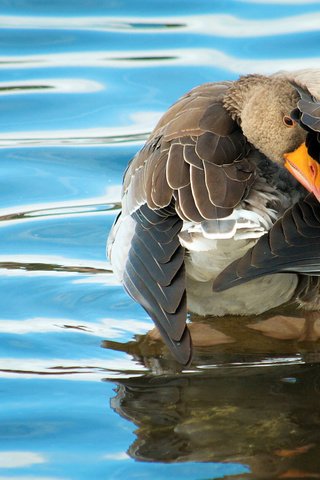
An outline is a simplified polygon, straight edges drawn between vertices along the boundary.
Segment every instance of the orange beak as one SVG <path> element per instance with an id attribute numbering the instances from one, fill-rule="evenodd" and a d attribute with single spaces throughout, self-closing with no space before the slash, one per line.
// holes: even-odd
<path id="1" fill-rule="evenodd" d="M 308 153 L 305 143 L 302 143 L 295 151 L 288 153 L 284 154 L 285 161 L 284 165 L 289 171 L 308 191 L 313 193 L 320 203 L 320 164 L 311 157 Z"/>

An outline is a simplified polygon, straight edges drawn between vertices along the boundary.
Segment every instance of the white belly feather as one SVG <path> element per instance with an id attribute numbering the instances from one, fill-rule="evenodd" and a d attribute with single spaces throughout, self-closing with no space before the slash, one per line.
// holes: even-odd
<path id="1" fill-rule="evenodd" d="M 205 230 L 199 225 L 185 224 L 180 236 L 180 241 L 188 250 L 185 260 L 187 279 L 187 287 L 188 309 L 192 312 L 202 315 L 212 315 L 216 316 L 231 315 L 242 315 L 259 314 L 284 303 L 291 299 L 297 286 L 298 278 L 296 274 L 286 274 L 268 275 L 222 292 L 212 292 L 212 282 L 222 270 L 228 266 L 231 262 L 243 256 L 267 230 L 269 226 L 264 219 L 257 214 L 253 217 L 251 212 L 239 209 L 234 211 L 233 216 L 239 218 L 232 224 L 230 218 L 219 220 L 220 226 L 215 220 L 212 226 L 208 225 Z M 230 230 L 223 224 L 225 220 L 229 222 Z"/>
<path id="2" fill-rule="evenodd" d="M 212 282 L 221 271 L 223 267 L 228 265 L 233 259 L 237 258 L 237 254 L 242 250 L 242 246 L 238 249 L 238 241 L 229 240 L 229 254 L 224 240 L 223 250 L 219 248 L 219 240 L 213 250 L 205 252 L 190 252 L 186 259 L 188 309 L 192 312 L 202 315 L 212 315 L 216 316 L 231 315 L 242 315 L 259 314 L 284 303 L 291 299 L 297 286 L 298 278 L 296 274 L 278 274 L 265 276 L 222 292 L 212 292 Z"/>

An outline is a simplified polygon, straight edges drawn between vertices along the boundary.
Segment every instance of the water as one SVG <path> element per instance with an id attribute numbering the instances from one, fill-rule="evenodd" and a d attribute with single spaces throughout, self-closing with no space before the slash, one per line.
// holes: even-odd
<path id="1" fill-rule="evenodd" d="M 143 310 L 129 299 L 113 276 L 105 256 L 105 241 L 119 206 L 122 173 L 129 159 L 136 153 L 161 114 L 185 91 L 203 82 L 237 78 L 240 73 L 257 72 L 265 73 L 287 68 L 319 67 L 320 13 L 319 2 L 300 0 L 231 0 L 227 2 L 162 0 L 146 1 L 69 0 L 49 2 L 34 0 L 1 0 L 0 5 L 0 230 L 0 377 L 0 479 L 181 479 L 196 480 L 228 478 L 320 478 L 319 400 L 320 382 L 319 343 L 297 342 L 303 323 L 287 323 L 280 329 L 264 322 L 267 335 L 247 327 L 258 319 L 222 319 L 214 321 L 194 319 L 194 331 L 200 338 L 192 367 L 182 374 L 159 342 L 147 333 L 154 326 Z M 204 347 L 200 332 L 204 332 L 209 344 Z"/>

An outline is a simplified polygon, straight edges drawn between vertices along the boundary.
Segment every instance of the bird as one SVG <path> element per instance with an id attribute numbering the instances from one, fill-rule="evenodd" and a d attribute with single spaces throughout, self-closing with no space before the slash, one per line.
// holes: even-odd
<path id="1" fill-rule="evenodd" d="M 296 273 L 262 276 L 252 282 L 219 292 L 213 292 L 213 283 L 219 274 L 234 260 L 245 255 L 271 228 L 287 209 L 305 196 L 305 189 L 284 166 L 284 154 L 294 151 L 306 140 L 307 132 L 291 115 L 301 99 L 301 91 L 317 90 L 320 84 L 320 70 L 294 72 L 281 72 L 271 75 L 252 74 L 244 75 L 233 81 L 211 82 L 194 88 L 179 99 L 161 118 L 142 148 L 129 163 L 123 177 L 122 208 L 113 225 L 108 238 L 107 251 L 114 273 L 131 297 L 143 307 L 155 323 L 172 354 L 179 363 L 188 366 L 192 357 L 192 343 L 186 321 L 188 311 L 201 315 L 244 315 L 259 314 L 287 302 L 293 297 L 298 285 Z"/>
<path id="2" fill-rule="evenodd" d="M 284 155 L 285 161 L 285 166 L 290 172 L 308 191 L 313 193 L 317 200 L 320 202 L 320 101 L 316 98 L 307 90 L 304 90 L 295 85 L 301 97 L 296 108 L 291 114 L 291 118 L 307 131 L 306 141 L 301 144 L 295 151 Z"/>
<path id="3" fill-rule="evenodd" d="M 213 289 L 217 292 L 230 289 L 270 274 L 292 273 L 296 275 L 299 281 L 295 297 L 295 301 L 303 311 L 307 323 L 313 323 L 320 318 L 320 155 L 320 100 L 311 94 L 306 87 L 304 88 L 294 85 L 300 96 L 297 106 L 291 113 L 291 118 L 307 131 L 306 140 L 293 151 L 285 154 L 285 167 L 305 188 L 310 193 L 302 197 L 281 216 L 267 233 L 262 236 L 253 247 L 248 250 L 244 256 L 234 261 L 217 276 L 213 283 Z"/>

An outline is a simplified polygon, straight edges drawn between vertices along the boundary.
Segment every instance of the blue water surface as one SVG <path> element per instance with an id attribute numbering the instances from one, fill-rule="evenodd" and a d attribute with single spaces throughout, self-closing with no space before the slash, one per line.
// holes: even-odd
<path id="1" fill-rule="evenodd" d="M 105 251 L 106 238 L 120 206 L 122 174 L 129 160 L 137 152 L 163 112 L 181 95 L 200 83 L 234 79 L 245 73 L 270 73 L 282 69 L 320 67 L 320 1 L 235 0 L 223 1 L 137 0 L 57 0 L 53 2 L 34 0 L 0 1 L 0 398 L 0 480 L 117 479 L 173 479 L 202 480 L 232 478 L 273 478 L 288 471 L 304 471 L 305 465 L 292 464 L 300 454 L 285 455 L 284 451 L 314 452 L 312 472 L 320 470 L 317 439 L 297 421 L 300 369 L 262 379 L 263 388 L 251 407 L 241 400 L 260 391 L 254 373 L 237 386 L 238 397 L 228 390 L 219 400 L 214 392 L 228 388 L 218 378 L 206 380 L 211 390 L 198 381 L 201 371 L 166 377 L 153 356 L 145 353 L 144 335 L 153 325 L 146 313 L 127 296 L 112 273 Z M 262 420 L 255 417 L 256 411 L 263 411 L 263 400 L 269 396 L 272 408 Z M 260 433 L 245 428 L 253 408 L 254 423 L 261 426 Z M 280 411 L 271 401 L 279 390 L 285 400 Z M 307 385 L 317 385 L 319 373 L 315 365 Z M 255 435 L 266 442 L 255 449 Z M 223 429 L 222 417 L 235 429 Z M 283 377 L 292 379 L 283 389 Z M 273 461 L 275 466 L 268 477 L 267 471 Z M 269 414 L 276 426 L 267 423 Z M 293 436 L 291 448 L 285 442 Z"/>

